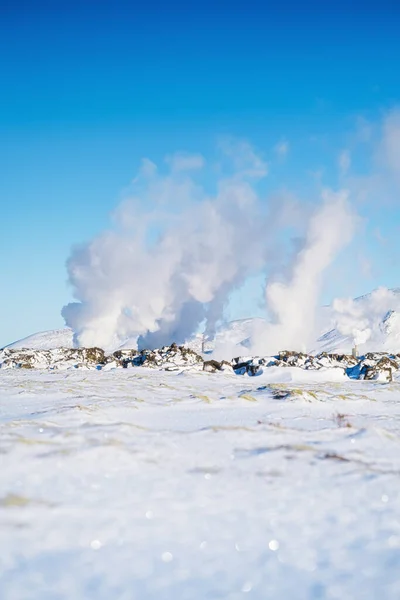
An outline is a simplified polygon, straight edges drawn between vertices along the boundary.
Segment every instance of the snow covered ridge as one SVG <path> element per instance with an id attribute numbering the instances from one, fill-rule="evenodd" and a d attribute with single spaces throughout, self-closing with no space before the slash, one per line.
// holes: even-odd
<path id="1" fill-rule="evenodd" d="M 289 351 L 283 351 L 274 356 L 264 357 L 237 357 L 229 361 L 206 360 L 192 349 L 174 344 L 159 349 L 139 351 L 121 348 L 108 356 L 101 348 L 59 348 L 46 350 L 6 348 L 0 351 L 0 369 L 38 369 L 53 370 L 86 369 L 108 370 L 121 368 L 144 367 L 167 371 L 195 370 L 215 373 L 224 371 L 232 374 L 254 376 L 261 375 L 265 369 L 275 368 L 279 369 L 291 367 L 309 371 L 325 371 L 334 369 L 342 376 L 352 379 L 388 381 L 392 381 L 395 373 L 400 370 L 400 354 L 376 353 L 368 353 L 359 358 L 344 354 L 335 354 L 323 352 L 317 355 L 312 355 Z"/>

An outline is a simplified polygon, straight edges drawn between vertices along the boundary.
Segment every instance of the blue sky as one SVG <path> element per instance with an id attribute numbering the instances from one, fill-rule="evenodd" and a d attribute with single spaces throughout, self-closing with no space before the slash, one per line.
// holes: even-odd
<path id="1" fill-rule="evenodd" d="M 165 155 L 181 150 L 212 157 L 217 141 L 227 135 L 247 139 L 262 151 L 271 165 L 267 191 L 291 190 L 302 198 L 315 191 L 316 181 L 333 186 L 341 185 L 337 164 L 342 150 L 350 148 L 355 177 L 370 175 L 384 117 L 400 103 L 400 35 L 400 8 L 397 2 L 207 2 L 107 2 L 97 1 L 39 2 L 0 2 L 0 165 L 0 249 L 1 253 L 0 346 L 36 331 L 62 326 L 61 307 L 71 299 L 65 265 L 72 245 L 89 239 L 109 225 L 109 216 L 134 175 L 143 156 L 160 163 Z M 329 302 L 334 295 L 359 295 L 379 285 L 399 286 L 397 245 L 400 217 L 395 186 L 366 201 L 357 200 L 363 225 L 345 267 L 334 266 L 322 300 Z M 231 301 L 231 317 L 255 313 L 258 282 Z M 284 160 L 278 160 L 274 148 L 285 139 L 289 150 Z M 371 132 L 368 148 L 356 144 L 363 127 Z"/>

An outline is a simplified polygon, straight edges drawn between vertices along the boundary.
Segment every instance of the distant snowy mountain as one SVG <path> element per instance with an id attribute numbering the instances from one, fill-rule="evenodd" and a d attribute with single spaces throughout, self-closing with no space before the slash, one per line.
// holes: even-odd
<path id="1" fill-rule="evenodd" d="M 335 300 L 332 306 L 324 307 L 320 327 L 321 333 L 310 353 L 315 354 L 322 352 L 350 353 L 356 341 L 360 353 L 373 351 L 392 352 L 400 352 L 400 288 L 388 290 L 382 288 L 352 300 Z M 248 318 L 230 322 L 221 326 L 217 332 L 215 340 L 204 342 L 202 334 L 195 334 L 184 344 L 200 354 L 204 350 L 206 354 L 213 352 L 218 359 L 247 353 L 250 348 L 250 339 L 254 331 L 266 321 L 261 318 Z M 57 348 L 73 348 L 73 333 L 70 328 L 39 332 L 10 344 L 7 348 L 16 349 L 27 348 L 41 350 L 51 350 Z M 135 347 L 135 338 L 127 340 L 113 350 Z"/>

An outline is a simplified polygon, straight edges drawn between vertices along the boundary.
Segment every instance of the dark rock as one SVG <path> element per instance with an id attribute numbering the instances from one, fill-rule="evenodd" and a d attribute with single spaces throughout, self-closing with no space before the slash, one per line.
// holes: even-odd
<path id="1" fill-rule="evenodd" d="M 222 367 L 221 363 L 215 360 L 209 360 L 203 362 L 203 370 L 205 371 L 212 372 L 221 371 Z"/>

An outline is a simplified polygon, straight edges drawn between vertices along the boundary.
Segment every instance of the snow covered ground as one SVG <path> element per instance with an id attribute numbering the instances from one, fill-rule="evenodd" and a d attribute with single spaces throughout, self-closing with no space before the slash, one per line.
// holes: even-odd
<path id="1" fill-rule="evenodd" d="M 400 595 L 400 385 L 361 381 L 325 382 L 319 373 L 307 373 L 307 382 L 295 382 L 302 369 L 271 369 L 258 377 L 239 377 L 231 373 L 165 372 L 142 368 L 107 371 L 69 371 L 3 370 L 0 374 L 0 418 L 2 467 L 0 471 L 0 599 L 5 600 L 204 600 L 254 598 L 295 600 L 335 598 L 350 600 L 399 599 Z"/>

